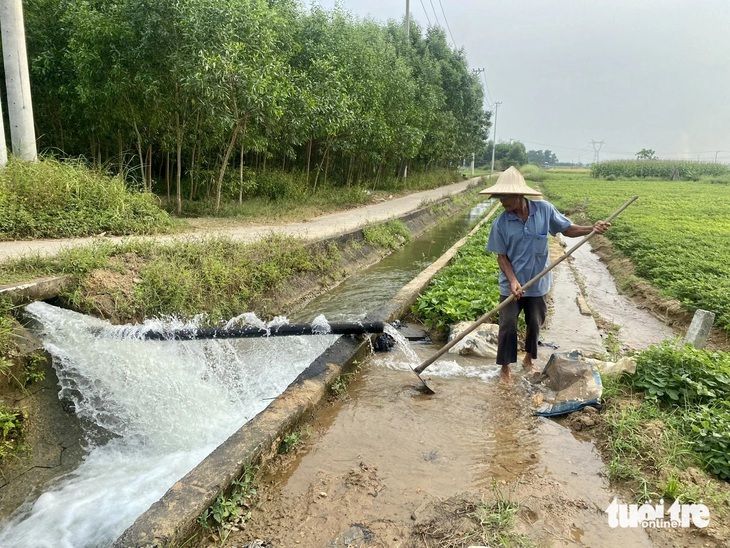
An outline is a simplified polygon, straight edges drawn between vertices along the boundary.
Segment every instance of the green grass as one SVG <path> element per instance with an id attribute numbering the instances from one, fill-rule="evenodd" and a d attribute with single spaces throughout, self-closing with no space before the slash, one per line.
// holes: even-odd
<path id="1" fill-rule="evenodd" d="M 730 479 L 730 403 L 727 398 L 729 354 L 695 349 L 688 345 L 683 347 L 667 342 L 636 354 L 637 370 L 635 374 L 603 378 L 605 410 L 602 414 L 606 427 L 609 478 L 629 488 L 637 502 L 662 498 L 669 500 L 680 498 L 682 502 L 710 501 L 718 517 L 730 513 L 730 489 L 726 483 L 713 478 Z M 708 475 L 698 480 L 700 469 L 704 469 Z"/>
<path id="2" fill-rule="evenodd" d="M 199 516 L 198 522 L 204 531 L 211 534 L 215 533 L 217 540 L 222 545 L 233 530 L 242 527 L 250 517 L 250 509 L 257 499 L 258 494 L 257 487 L 256 468 L 247 465 L 242 476 L 234 481 L 226 493 L 221 493 L 216 499 L 214 503 Z"/>
<path id="3" fill-rule="evenodd" d="M 85 167 L 79 162 L 62 162 L 48 157 L 37 162 L 28 162 L 12 159 L 0 172 L 0 240 L 73 237 L 94 235 L 104 233 L 112 235 L 147 234 L 169 231 L 174 225 L 173 220 L 157 204 L 154 196 L 129 189 L 121 177 L 113 177 Z"/>
<path id="4" fill-rule="evenodd" d="M 76 278 L 76 286 L 62 296 L 68 306 L 81 312 L 104 316 L 95 297 L 96 281 L 88 274 L 99 269 L 112 273 L 124 273 L 126 284 L 103 287 L 114 301 L 115 320 L 122 322 L 140 321 L 145 318 L 174 315 L 188 318 L 205 313 L 212 324 L 250 310 L 256 305 L 261 309 L 296 276 L 311 274 L 327 279 L 340 259 L 339 250 L 334 245 L 312 244 L 291 237 L 273 236 L 261 241 L 247 244 L 226 238 L 214 238 L 163 243 L 138 240 L 130 240 L 118 245 L 104 241 L 67 250 L 52 258 L 40 259 L 23 259 L 0 264 L 0 279 L 16 278 L 27 279 L 38 276 L 67 274 Z"/>
<path id="5" fill-rule="evenodd" d="M 412 234 L 406 225 L 401 220 L 396 220 L 381 224 L 367 226 L 363 228 L 363 233 L 365 241 L 369 244 L 380 247 L 391 249 L 395 249 L 412 240 Z"/>

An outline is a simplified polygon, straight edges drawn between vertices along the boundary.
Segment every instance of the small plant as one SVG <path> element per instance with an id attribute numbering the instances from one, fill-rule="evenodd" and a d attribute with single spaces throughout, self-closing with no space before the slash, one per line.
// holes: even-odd
<path id="1" fill-rule="evenodd" d="M 494 479 L 492 483 L 493 500 L 486 502 L 482 501 L 474 512 L 468 516 L 478 525 L 476 532 L 477 538 L 470 538 L 471 543 L 476 540 L 488 546 L 506 546 L 527 547 L 532 546 L 532 542 L 525 536 L 517 533 L 513 530 L 519 509 L 519 504 L 511 500 L 500 488 Z"/>
<path id="2" fill-rule="evenodd" d="M 293 448 L 300 443 L 301 439 L 301 434 L 298 432 L 291 432 L 285 436 L 279 446 L 278 453 L 281 454 L 286 454 L 292 451 Z"/>
<path id="3" fill-rule="evenodd" d="M 0 463 L 9 456 L 15 454 L 17 449 L 18 443 L 23 431 L 23 414 L 19 411 L 4 405 L 0 405 L 0 430 L 1 434 L 0 443 Z"/>
<path id="4" fill-rule="evenodd" d="M 332 393 L 337 397 L 341 397 L 347 392 L 347 388 L 351 381 L 354 376 L 354 373 L 343 373 L 332 383 L 331 388 Z"/>
<path id="5" fill-rule="evenodd" d="M 24 384 L 27 385 L 39 382 L 45 379 L 45 373 L 42 369 L 47 357 L 41 353 L 36 352 L 27 356 L 24 361 L 23 373 L 24 377 Z"/>
<path id="6" fill-rule="evenodd" d="M 400 219 L 382 224 L 363 228 L 363 232 L 366 242 L 372 245 L 386 248 L 395 249 L 408 242 L 412 239 L 412 234 L 405 224 Z"/>
<path id="7" fill-rule="evenodd" d="M 228 495 L 222 494 L 217 497 L 214 503 L 199 516 L 198 522 L 205 530 L 210 531 L 215 528 L 219 541 L 224 543 L 233 527 L 241 527 L 250 517 L 250 510 L 255 501 L 257 493 L 255 468 L 247 465 L 243 474 L 238 480 L 233 482 Z"/>

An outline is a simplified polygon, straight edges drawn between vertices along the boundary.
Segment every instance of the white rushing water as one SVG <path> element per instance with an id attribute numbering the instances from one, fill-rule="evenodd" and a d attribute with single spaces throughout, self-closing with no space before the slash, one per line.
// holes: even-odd
<path id="1" fill-rule="evenodd" d="M 53 357 L 61 388 L 59 396 L 73 401 L 78 417 L 91 426 L 87 433 L 88 454 L 76 470 L 48 487 L 39 498 L 26 502 L 0 530 L 0 544 L 3 548 L 52 547 L 107 547 L 172 486 L 234 432 L 264 408 L 294 380 L 298 374 L 338 338 L 333 335 L 210 341 L 142 341 L 139 334 L 145 330 L 195 326 L 176 322 L 147 321 L 144 325 L 121 328 L 91 317 L 39 302 L 27 306 L 26 311 L 39 323 L 38 334 Z M 98 431 L 106 433 L 101 440 Z M 323 317 L 315 321 L 324 324 Z"/>

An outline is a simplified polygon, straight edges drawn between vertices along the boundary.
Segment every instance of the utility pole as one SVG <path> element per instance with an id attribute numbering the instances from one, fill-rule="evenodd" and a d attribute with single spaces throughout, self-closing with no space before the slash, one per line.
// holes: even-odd
<path id="1" fill-rule="evenodd" d="M 406 0 L 405 24 L 406 44 L 410 44 L 410 41 L 409 36 L 410 38 L 409 29 L 409 22 L 410 18 L 409 13 L 409 0 Z"/>
<path id="2" fill-rule="evenodd" d="M 471 174 L 472 178 L 474 176 L 475 168 L 475 154 L 473 151 L 472 155 L 471 166 Z"/>
<path id="3" fill-rule="evenodd" d="M 502 102 L 500 101 L 494 101 L 495 108 L 494 112 L 495 114 L 494 123 L 493 142 L 493 146 L 491 162 L 491 175 L 494 175 L 495 155 L 496 144 L 497 128 L 497 119 L 498 109 Z"/>
<path id="4" fill-rule="evenodd" d="M 2 99 L 0 96 L 0 170 L 6 165 L 8 160 L 6 143 L 2 107 Z"/>
<path id="5" fill-rule="evenodd" d="M 2 45 L 5 74 L 9 121 L 13 155 L 27 161 L 37 161 L 37 154 L 26 46 L 23 17 L 22 0 L 3 0 L 0 4 L 0 29 L 2 33 Z"/>
<path id="6" fill-rule="evenodd" d="M 591 141 L 591 143 L 594 149 L 594 158 L 593 163 L 595 164 L 599 163 L 599 154 L 600 150 L 605 142 L 606 141 L 601 141 L 599 142 L 595 141 Z"/>

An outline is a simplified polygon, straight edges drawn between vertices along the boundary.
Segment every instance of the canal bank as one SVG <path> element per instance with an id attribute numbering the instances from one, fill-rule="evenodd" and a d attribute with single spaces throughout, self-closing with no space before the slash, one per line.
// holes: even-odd
<path id="1" fill-rule="evenodd" d="M 429 203 L 420 208 L 416 212 L 411 212 L 406 216 L 401 218 L 402 222 L 409 226 L 416 233 L 421 232 L 430 226 L 452 213 L 459 207 L 464 207 L 453 203 L 449 200 L 444 201 Z M 378 260 L 383 254 L 382 249 L 373 254 L 369 254 L 366 248 L 367 246 L 362 243 L 362 233 L 359 235 L 348 234 L 339 236 L 337 240 L 338 245 L 348 242 L 356 242 L 353 248 L 357 248 L 356 256 L 358 261 L 358 268 L 370 263 Z M 327 367 L 326 362 L 332 361 L 340 364 L 344 362 L 341 355 L 337 353 L 337 349 L 333 349 L 334 354 L 329 354 L 320 365 L 325 368 Z M 24 475 L 25 479 L 33 480 L 38 479 L 31 472 L 35 465 L 31 463 L 26 463 L 27 467 L 17 477 L 20 481 Z M 51 391 L 43 391 L 46 396 L 50 393 L 49 408 L 55 404 L 60 404 L 56 395 Z M 307 378 L 302 380 L 304 384 L 311 384 L 312 378 L 320 372 L 316 367 L 312 370 L 318 373 L 313 373 Z M 59 451 L 63 452 L 68 443 L 64 442 L 60 447 Z M 268 432 L 276 431 L 268 426 L 264 429 Z M 7 483 L 3 493 L 10 493 Z M 75 440 L 78 445 L 83 445 L 83 440 Z M 52 383 L 53 375 L 49 374 L 48 378 Z M 217 486 L 222 489 L 220 481 L 217 481 Z M 352 349 L 348 347 L 345 352 L 349 353 Z M 61 410 L 67 414 L 68 408 Z M 29 486 L 29 491 L 34 487 Z M 196 514 L 193 519 L 198 519 Z M 316 396 L 311 398 L 316 400 Z M 308 395 L 307 399 L 311 399 Z M 69 416 L 73 419 L 73 415 Z M 286 428 L 286 425 L 281 428 Z M 179 538 L 175 535 L 172 536 Z"/>

